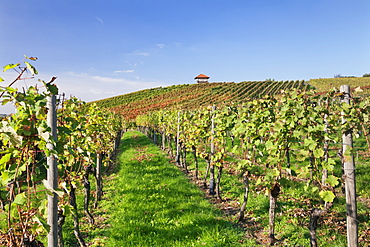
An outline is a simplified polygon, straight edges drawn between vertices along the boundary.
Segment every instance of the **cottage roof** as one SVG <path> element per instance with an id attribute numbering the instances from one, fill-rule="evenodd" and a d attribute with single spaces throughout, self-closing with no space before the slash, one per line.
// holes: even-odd
<path id="1" fill-rule="evenodd" d="M 197 76 L 193 79 L 209 79 L 210 77 L 206 75 L 202 74 L 201 74 Z"/>

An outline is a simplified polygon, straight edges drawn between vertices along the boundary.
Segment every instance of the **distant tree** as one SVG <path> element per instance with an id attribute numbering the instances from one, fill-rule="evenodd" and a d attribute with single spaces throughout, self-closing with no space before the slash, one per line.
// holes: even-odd
<path id="1" fill-rule="evenodd" d="M 334 75 L 334 78 L 341 78 L 342 77 L 341 74 L 336 74 L 338 75 Z"/>
<path id="2" fill-rule="evenodd" d="M 370 73 L 366 73 L 362 76 L 365 77 L 370 77 Z"/>

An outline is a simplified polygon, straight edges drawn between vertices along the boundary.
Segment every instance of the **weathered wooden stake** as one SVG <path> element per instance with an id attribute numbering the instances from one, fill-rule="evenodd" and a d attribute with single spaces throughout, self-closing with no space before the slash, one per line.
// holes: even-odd
<path id="1" fill-rule="evenodd" d="M 51 196 L 48 193 L 48 215 L 47 222 L 50 227 L 50 230 L 48 234 L 48 247 L 58 247 L 58 196 L 54 191 Z M 56 108 L 56 95 L 50 95 L 47 100 L 47 105 L 48 109 L 47 120 L 48 125 L 51 129 L 51 137 L 57 142 L 57 131 Z M 57 160 L 56 155 L 52 154 L 47 157 L 47 163 L 48 167 L 47 172 L 47 184 L 51 190 L 56 190 L 58 186 L 58 177 Z M 50 141 L 47 145 L 49 150 L 53 150 L 54 148 L 53 144 Z"/>
<path id="2" fill-rule="evenodd" d="M 211 140 L 210 149 L 211 147 L 210 153 L 211 151 L 210 158 L 210 183 L 209 194 L 211 195 L 215 195 L 215 187 L 214 168 L 214 163 L 215 145 L 214 141 L 215 131 L 215 125 L 214 112 L 216 109 L 216 107 L 214 105 L 212 108 L 211 128 Z"/>
<path id="3" fill-rule="evenodd" d="M 155 129 L 153 129 L 153 141 L 156 146 L 157 144 L 157 133 Z"/>
<path id="4" fill-rule="evenodd" d="M 162 133 L 162 150 L 164 151 L 166 148 L 166 139 L 165 130 L 163 130 Z"/>
<path id="5" fill-rule="evenodd" d="M 347 213 L 347 241 L 348 247 L 358 247 L 358 231 L 357 212 L 356 193 L 356 189 L 355 168 L 354 159 L 352 151 L 353 145 L 352 134 L 352 130 L 350 129 L 344 132 L 342 136 L 343 147 L 342 151 L 343 157 L 342 162 L 343 162 L 345 190 L 346 197 Z M 350 87 L 347 85 L 343 85 L 340 87 L 340 91 L 343 95 L 341 101 L 345 103 L 350 104 Z M 346 123 L 345 117 L 342 118 L 342 124 Z"/>
<path id="6" fill-rule="evenodd" d="M 96 165 L 95 175 L 96 181 L 96 195 L 94 204 L 94 208 L 97 208 L 98 206 L 98 202 L 102 200 L 103 193 L 102 182 L 102 165 L 103 155 L 100 151 L 98 154 L 97 152 Z"/>
<path id="7" fill-rule="evenodd" d="M 324 145 L 324 158 L 325 162 L 328 162 L 329 156 L 329 144 L 327 140 L 325 140 Z M 323 169 L 322 180 L 322 185 L 323 187 L 326 186 L 326 182 L 328 175 L 328 171 L 327 169 Z M 329 115 L 325 114 L 324 119 L 325 126 L 324 128 L 324 132 L 327 133 L 328 133 L 328 126 L 329 126 L 327 118 L 328 116 Z"/>
<path id="8" fill-rule="evenodd" d="M 180 156 L 180 150 L 181 152 L 180 147 L 181 149 L 180 144 L 180 119 L 181 113 L 179 110 L 178 115 L 177 122 L 177 126 L 176 143 L 176 162 L 179 167 L 181 165 Z"/>
<path id="9" fill-rule="evenodd" d="M 243 177 L 244 189 L 245 189 L 243 197 L 243 201 L 242 205 L 240 209 L 238 220 L 238 222 L 240 222 L 244 219 L 245 209 L 248 201 L 249 191 L 249 181 L 248 177 L 249 175 L 248 171 L 246 171 L 243 173 Z"/>

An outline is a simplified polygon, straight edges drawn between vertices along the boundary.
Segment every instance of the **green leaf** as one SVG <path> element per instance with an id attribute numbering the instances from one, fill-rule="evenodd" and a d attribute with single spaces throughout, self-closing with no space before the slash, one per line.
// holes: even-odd
<path id="1" fill-rule="evenodd" d="M 298 178 L 308 178 L 310 175 L 310 169 L 308 165 L 306 166 L 305 166 L 299 169 L 297 169 Z"/>
<path id="2" fill-rule="evenodd" d="M 22 137 L 18 135 L 14 129 L 14 128 L 11 127 L 7 122 L 3 122 L 3 126 L 0 130 L 2 132 L 5 134 L 6 139 L 9 139 L 13 146 L 18 146 L 22 144 Z"/>
<path id="3" fill-rule="evenodd" d="M 313 193 L 314 193 L 318 191 L 320 189 L 316 186 L 310 186 L 312 194 Z"/>
<path id="4" fill-rule="evenodd" d="M 326 182 L 330 184 L 332 187 L 337 186 L 339 183 L 338 178 L 332 175 L 329 175 L 327 179 L 326 178 Z"/>
<path id="5" fill-rule="evenodd" d="M 1 185 L 6 186 L 11 179 L 10 175 L 9 177 L 9 172 L 5 171 L 2 171 L 1 173 L 0 184 L 3 184 Z"/>
<path id="6" fill-rule="evenodd" d="M 351 107 L 351 105 L 345 102 L 342 102 L 341 107 L 343 108 L 341 109 L 345 111 L 344 112 L 348 111 Z"/>
<path id="7" fill-rule="evenodd" d="M 24 63 L 26 64 L 28 70 L 30 70 L 33 75 L 37 75 L 38 73 L 38 72 L 34 66 L 28 62 L 25 61 Z"/>
<path id="8" fill-rule="evenodd" d="M 46 83 L 46 82 L 42 80 L 38 80 L 44 84 L 44 85 L 48 90 L 51 94 L 56 95 L 58 94 L 58 88 L 55 84 L 51 84 L 51 82 Z M 56 78 L 57 77 L 53 77 L 52 81 L 54 81 Z"/>
<path id="9" fill-rule="evenodd" d="M 0 82 L 4 81 L 4 80 L 1 76 L 0 78 Z"/>
<path id="10" fill-rule="evenodd" d="M 15 88 L 10 87 L 6 87 L 6 91 L 9 93 L 16 93 L 17 91 L 17 89 Z"/>
<path id="11" fill-rule="evenodd" d="M 238 163 L 238 168 L 240 169 L 245 168 L 251 165 L 253 163 L 249 160 L 240 160 Z"/>
<path id="12" fill-rule="evenodd" d="M 280 185 L 282 185 L 284 187 L 288 185 L 289 185 L 290 181 L 288 179 L 284 178 L 280 178 L 279 181 Z"/>
<path id="13" fill-rule="evenodd" d="M 231 153 L 232 152 L 233 153 L 237 153 L 240 149 L 241 148 L 237 145 L 235 145 L 232 149 Z"/>
<path id="14" fill-rule="evenodd" d="M 309 151 L 307 150 L 301 149 L 300 151 L 299 149 L 299 154 L 306 158 L 309 157 Z"/>
<path id="15" fill-rule="evenodd" d="M 3 99 L 1 103 L 1 105 L 6 105 L 8 103 L 12 101 L 12 99 Z"/>
<path id="16" fill-rule="evenodd" d="M 47 87 L 51 94 L 56 95 L 58 94 L 58 87 L 54 84 L 47 84 Z"/>
<path id="17" fill-rule="evenodd" d="M 266 149 L 270 150 L 271 149 L 276 145 L 271 141 L 269 139 L 265 144 Z"/>
<path id="18" fill-rule="evenodd" d="M 23 193 L 17 194 L 13 202 L 15 204 L 19 205 L 23 205 L 26 201 L 26 197 L 24 191 Z"/>
<path id="19" fill-rule="evenodd" d="M 45 219 L 47 216 L 47 211 L 48 205 L 47 207 L 48 201 L 48 199 L 43 199 L 45 200 L 41 200 L 38 208 L 39 212 L 44 216 Z"/>
<path id="20" fill-rule="evenodd" d="M 50 231 L 50 227 L 47 223 L 45 219 L 37 217 L 36 215 L 33 219 L 38 223 L 39 223 L 40 227 L 41 225 L 45 231 L 48 232 Z"/>
<path id="21" fill-rule="evenodd" d="M 316 146 L 316 142 L 314 140 L 310 139 L 304 139 L 304 146 L 309 148 L 309 150 L 314 150 Z"/>
<path id="22" fill-rule="evenodd" d="M 335 197 L 334 193 L 331 191 L 321 191 L 319 194 L 322 199 L 326 202 L 333 202 L 333 201 Z"/>
<path id="23" fill-rule="evenodd" d="M 20 65 L 19 63 L 15 64 L 10 64 L 3 66 L 4 70 L 2 71 L 4 72 L 10 69 L 12 69 Z"/>
<path id="24" fill-rule="evenodd" d="M 67 216 L 71 215 L 73 211 L 72 205 L 71 207 L 69 204 L 65 204 L 67 205 L 63 205 L 60 207 L 62 210 L 64 215 Z"/>
<path id="25" fill-rule="evenodd" d="M 322 149 L 315 149 L 313 152 L 315 158 L 319 158 L 324 156 L 324 150 Z"/>
<path id="26" fill-rule="evenodd" d="M 333 171 L 336 164 L 335 159 L 331 158 L 329 158 L 327 162 L 323 162 L 323 168 L 328 170 L 329 171 Z"/>
<path id="27" fill-rule="evenodd" d="M 4 167 L 2 165 L 7 163 L 10 159 L 12 154 L 10 153 L 9 153 L 5 155 L 0 159 L 0 170 L 3 170 L 5 168 L 5 164 Z"/>
<path id="28" fill-rule="evenodd" d="M 54 194 L 52 193 L 56 193 L 59 197 L 63 197 L 64 193 L 64 191 L 58 188 L 54 189 L 50 187 L 48 181 L 46 180 L 44 180 L 42 181 L 47 190 L 47 192 L 46 193 L 51 196 Z"/>

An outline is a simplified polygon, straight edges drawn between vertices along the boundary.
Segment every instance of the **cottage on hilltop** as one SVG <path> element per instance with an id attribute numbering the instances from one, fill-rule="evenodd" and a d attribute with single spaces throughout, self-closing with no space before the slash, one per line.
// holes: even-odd
<path id="1" fill-rule="evenodd" d="M 193 79 L 195 79 L 197 83 L 208 83 L 208 80 L 210 77 L 203 74 L 201 74 L 197 76 Z"/>

